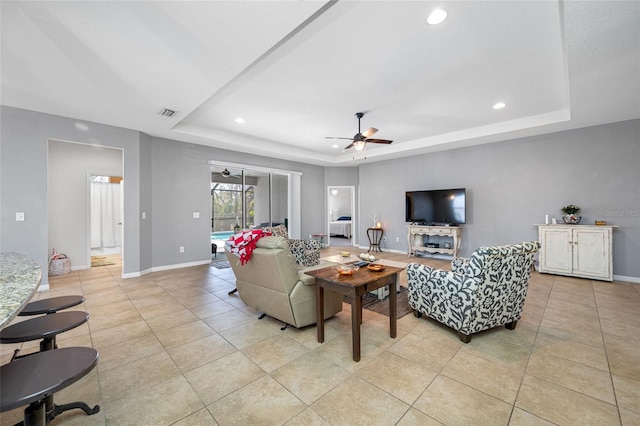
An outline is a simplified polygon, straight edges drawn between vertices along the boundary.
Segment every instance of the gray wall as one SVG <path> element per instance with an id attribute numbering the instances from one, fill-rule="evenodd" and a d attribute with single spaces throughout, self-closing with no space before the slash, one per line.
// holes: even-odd
<path id="1" fill-rule="evenodd" d="M 176 143 L 162 139 L 152 138 L 152 236 L 153 240 L 152 257 L 154 267 L 196 262 L 210 258 L 211 249 L 210 240 L 211 219 L 210 194 L 210 172 L 209 161 L 202 148 L 196 145 Z M 199 212 L 200 218 L 193 218 L 193 212 Z M 179 253 L 179 247 L 184 247 L 184 253 Z"/>
<path id="2" fill-rule="evenodd" d="M 203 262 L 210 259 L 210 172 L 209 159 L 298 172 L 302 173 L 301 198 L 302 235 L 315 232 L 323 226 L 324 218 L 322 209 L 324 168 L 316 166 L 156 138 L 135 131 L 94 123 L 83 122 L 84 126 L 76 126 L 79 120 L 1 106 L 0 111 L 1 128 L 0 139 L 0 250 L 20 252 L 32 257 L 46 269 L 49 258 L 47 184 L 48 140 L 57 140 L 123 149 L 124 163 L 124 217 L 123 274 L 130 276 L 155 269 L 196 262 Z M 15 222 L 15 212 L 25 212 L 27 221 Z M 192 219 L 193 211 L 200 211 L 201 219 Z M 185 246 L 185 253 L 179 253 L 178 246 Z M 43 285 L 49 284 L 45 273 L 43 277 Z M 143 211 L 147 219 L 140 219 Z"/>
<path id="3" fill-rule="evenodd" d="M 302 231 L 304 235 L 314 228 L 312 220 L 323 224 L 322 212 L 314 208 L 313 195 L 323 193 L 322 181 L 316 177 L 324 171 L 322 167 L 280 160 L 213 148 L 200 145 L 178 142 L 161 138 L 149 137 L 151 181 L 151 207 L 147 213 L 146 221 L 150 221 L 151 231 L 151 268 L 162 268 L 208 261 L 211 255 L 210 242 L 210 161 L 222 162 L 227 161 L 231 163 L 285 170 L 289 170 L 302 173 Z M 194 219 L 192 212 L 200 212 L 200 219 Z M 184 254 L 179 252 L 180 245 L 185 248 Z"/>
<path id="4" fill-rule="evenodd" d="M 140 272 L 149 271 L 153 265 L 152 253 L 153 241 L 153 218 L 151 214 L 153 202 L 152 197 L 152 191 L 153 187 L 152 182 L 152 144 L 151 137 L 145 134 L 141 134 L 140 137 L 140 195 L 140 224 L 139 229 L 140 251 L 139 257 L 140 261 Z M 125 235 L 128 228 L 125 223 Z M 125 188 L 128 182 L 125 179 Z M 145 218 L 141 219 L 144 212 Z"/>
<path id="5" fill-rule="evenodd" d="M 636 189 L 640 178 L 640 120 L 636 120 L 534 137 L 374 163 L 363 163 L 357 167 L 327 168 L 150 137 L 138 132 L 89 122 L 87 130 L 75 128 L 77 120 L 5 107 L 1 108 L 0 182 L 0 250 L 25 253 L 44 265 L 48 262 L 47 143 L 51 139 L 122 148 L 124 152 L 125 210 L 124 274 L 133 274 L 156 268 L 206 261 L 210 256 L 209 233 L 209 160 L 301 172 L 301 236 L 315 233 L 326 228 L 328 211 L 326 186 L 355 185 L 358 189 L 359 211 L 354 212 L 359 220 L 358 241 L 367 241 L 365 231 L 373 211 L 377 210 L 388 237 L 387 248 L 407 251 L 404 194 L 406 190 L 464 187 L 468 190 L 467 224 L 463 228 L 463 255 L 467 255 L 480 245 L 500 244 L 537 238 L 535 223 L 541 223 L 546 213 L 559 218 L 561 206 L 571 203 L 582 206 L 583 224 L 602 218 L 619 227 L 614 233 L 614 275 L 640 278 L 640 192 Z M 19 211 L 26 211 L 26 222 L 16 222 L 14 214 Z M 200 211 L 200 220 L 191 218 L 194 211 Z M 178 246 L 185 246 L 185 253 L 178 253 Z M 141 211 L 147 212 L 147 219 L 141 220 Z"/>
<path id="6" fill-rule="evenodd" d="M 640 189 L 640 119 L 624 122 L 435 153 L 388 161 L 360 165 L 360 194 L 363 224 L 373 210 L 378 208 L 387 237 L 387 248 L 404 251 L 408 249 L 405 216 L 405 190 L 443 189 L 463 187 L 467 189 L 467 223 L 463 228 L 462 255 L 468 256 L 478 246 L 503 244 L 538 239 L 536 224 L 544 223 L 545 213 L 561 221 L 561 207 L 571 203 L 581 207 L 582 224 L 593 224 L 596 219 L 605 219 L 608 224 L 618 226 L 613 235 L 614 255 L 614 275 L 640 278 Z M 366 241 L 363 226 L 359 229 L 361 241 Z"/>

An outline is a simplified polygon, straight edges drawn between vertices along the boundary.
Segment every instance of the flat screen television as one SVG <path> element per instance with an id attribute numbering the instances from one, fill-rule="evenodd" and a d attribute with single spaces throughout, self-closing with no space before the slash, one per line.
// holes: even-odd
<path id="1" fill-rule="evenodd" d="M 406 191 L 406 221 L 420 224 L 451 225 L 464 224 L 466 221 L 466 191 L 464 187 L 457 189 L 410 191 Z"/>

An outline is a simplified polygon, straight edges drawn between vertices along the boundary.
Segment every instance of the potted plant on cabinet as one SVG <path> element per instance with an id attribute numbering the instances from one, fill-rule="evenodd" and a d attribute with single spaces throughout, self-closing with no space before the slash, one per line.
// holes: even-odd
<path id="1" fill-rule="evenodd" d="M 581 220 L 581 216 L 576 216 L 580 209 L 581 208 L 575 205 L 571 204 L 566 206 L 561 209 L 563 213 L 566 213 L 563 217 L 563 221 L 567 224 L 579 224 L 580 220 Z"/>

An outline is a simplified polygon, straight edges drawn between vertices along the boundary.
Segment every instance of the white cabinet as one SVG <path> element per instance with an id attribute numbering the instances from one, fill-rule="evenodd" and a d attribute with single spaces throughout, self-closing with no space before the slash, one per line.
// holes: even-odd
<path id="1" fill-rule="evenodd" d="M 539 225 L 539 239 L 541 246 L 539 257 L 539 272 L 610 281 L 613 281 L 612 236 L 613 227 L 609 226 L 579 225 Z"/>
<path id="2" fill-rule="evenodd" d="M 438 226 L 416 225 L 408 225 L 408 235 L 409 257 L 417 251 L 423 251 L 433 253 L 439 253 L 450 254 L 457 258 L 459 254 L 461 243 L 461 228 L 456 226 Z M 449 237 L 451 240 L 446 247 L 444 242 L 438 247 L 429 247 L 425 246 L 429 236 Z"/>

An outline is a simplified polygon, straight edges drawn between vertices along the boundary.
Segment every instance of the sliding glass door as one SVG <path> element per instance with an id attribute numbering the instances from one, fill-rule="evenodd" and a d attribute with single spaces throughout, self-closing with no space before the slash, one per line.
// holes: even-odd
<path id="1" fill-rule="evenodd" d="M 269 172 L 244 168 L 237 168 L 212 165 L 211 172 L 211 203 L 212 233 L 224 233 L 235 232 L 239 229 L 246 229 L 283 224 L 287 227 L 290 207 L 289 202 L 289 176 L 285 173 Z"/>

